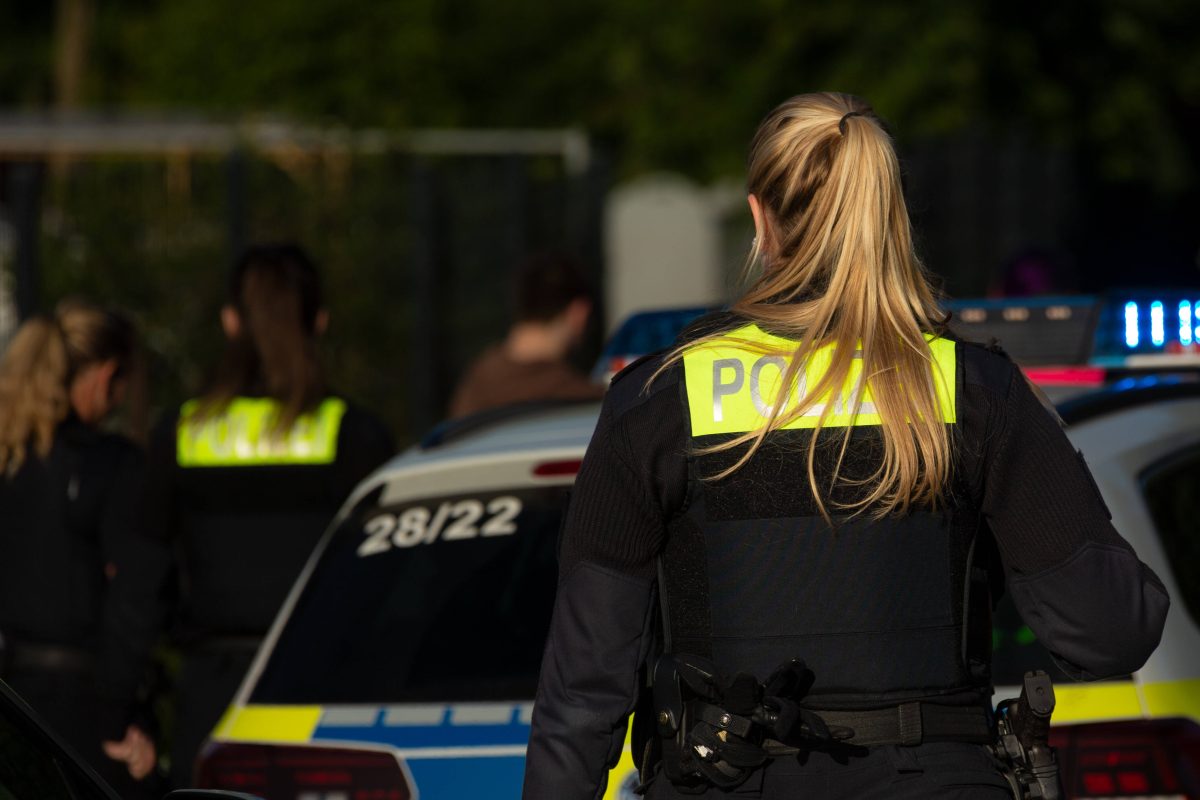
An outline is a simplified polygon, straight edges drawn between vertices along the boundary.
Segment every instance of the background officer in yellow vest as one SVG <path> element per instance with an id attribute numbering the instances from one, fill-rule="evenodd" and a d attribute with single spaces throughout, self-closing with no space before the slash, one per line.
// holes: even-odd
<path id="1" fill-rule="evenodd" d="M 151 441 L 148 530 L 170 541 L 176 556 L 179 592 L 175 626 L 184 656 L 177 685 L 172 777 L 177 786 L 189 784 L 198 747 L 229 704 L 261 640 L 322 531 L 355 485 L 395 451 L 389 432 L 377 419 L 328 390 L 317 359 L 316 340 L 328 324 L 316 268 L 302 250 L 294 245 L 252 246 L 237 263 L 231 277 L 229 301 L 220 314 L 227 341 L 226 353 L 207 394 L 187 402 L 159 426 Z"/>
<path id="2" fill-rule="evenodd" d="M 990 587 L 1001 574 L 1024 619 L 1068 674 L 1081 680 L 1130 673 L 1142 665 L 1159 641 L 1169 602 L 1162 584 L 1114 529 L 1086 466 L 1010 360 L 982 347 L 952 340 L 913 245 L 896 156 L 884 127 L 865 103 L 845 94 L 792 97 L 767 116 L 752 142 L 748 166 L 749 201 L 757 229 L 751 283 L 729 312 L 701 321 L 674 350 L 633 364 L 614 380 L 577 480 L 562 535 L 559 586 L 533 714 L 524 786 L 527 799 L 590 800 L 603 794 L 607 771 L 621 753 L 627 717 L 642 697 L 634 727 L 634 753 L 651 797 L 830 798 L 1004 798 L 1013 796 L 990 753 Z"/>

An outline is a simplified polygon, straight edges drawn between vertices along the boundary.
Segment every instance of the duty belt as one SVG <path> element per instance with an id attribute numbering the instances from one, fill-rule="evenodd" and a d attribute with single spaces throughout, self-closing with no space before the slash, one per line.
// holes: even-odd
<path id="1" fill-rule="evenodd" d="M 838 741 L 857 746 L 899 745 L 913 746 L 926 742 L 953 741 L 986 744 L 994 740 L 987 709 L 973 706 L 949 706 L 918 702 L 907 702 L 894 707 L 876 710 L 854 711 L 814 710 L 830 729 L 841 728 L 853 730 L 853 735 Z"/>
<path id="2" fill-rule="evenodd" d="M 981 707 L 959 707 L 910 702 L 883 709 L 858 711 L 814 710 L 800 704 L 811 683 L 812 674 L 799 659 L 784 663 L 763 684 L 746 674 L 730 676 L 717 673 L 711 662 L 694 656 L 666 654 L 660 658 L 653 673 L 653 699 L 656 729 L 663 772 L 676 788 L 686 793 L 700 793 L 710 784 L 725 789 L 736 787 L 768 759 L 831 746 L 918 745 L 925 742 L 952 741 L 986 744 L 995 738 L 987 711 Z M 643 782 L 650 778 L 652 766 L 648 757 L 642 763 Z"/>

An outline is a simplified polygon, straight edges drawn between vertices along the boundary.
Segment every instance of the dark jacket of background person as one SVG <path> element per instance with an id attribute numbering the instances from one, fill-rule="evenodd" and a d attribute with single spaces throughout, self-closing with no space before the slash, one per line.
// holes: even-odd
<path id="1" fill-rule="evenodd" d="M 450 417 L 458 417 L 495 407 L 528 401 L 597 399 L 603 395 L 604 387 L 595 383 L 568 360 L 571 352 L 580 342 L 586 330 L 593 305 L 591 289 L 574 262 L 561 255 L 543 254 L 531 258 L 520 267 L 514 281 L 515 321 L 503 342 L 490 346 L 469 366 L 454 392 L 449 409 Z"/>
<path id="2" fill-rule="evenodd" d="M 148 499 L 148 528 L 170 544 L 177 563 L 178 601 L 173 628 L 185 654 L 176 692 L 176 726 L 171 775 L 177 785 L 189 784 L 198 749 L 229 704 L 261 640 L 324 529 L 356 484 L 395 451 L 390 434 L 378 420 L 325 388 L 315 358 L 314 340 L 325 325 L 316 270 L 300 250 L 292 246 L 251 247 L 234 270 L 230 304 L 222 313 L 229 344 L 224 368 L 211 392 L 164 419 L 151 436 Z"/>
<path id="3" fill-rule="evenodd" d="M 167 562 L 165 549 L 142 535 L 143 452 L 128 438 L 96 429 L 98 422 L 112 404 L 133 356 L 135 333 L 122 317 L 79 303 L 62 304 L 55 317 L 30 320 L 15 336 L 0 372 L 0 426 L 3 430 L 0 487 L 0 625 L 3 678 L 65 739 L 112 784 L 132 796 L 137 793 L 125 765 L 103 754 L 100 742 L 125 740 L 131 723 L 138 719 L 138 693 L 145 674 L 149 651 L 159 631 L 160 594 Z M 61 417 L 51 429 L 39 431 L 23 443 L 13 441 L 17 381 L 31 389 L 20 402 L 45 404 L 44 420 Z M 32 358 L 36 375 L 13 362 Z"/>
<path id="4" fill-rule="evenodd" d="M 970 723 L 913 736 L 911 725 L 855 746 L 825 742 L 752 768 L 732 794 L 711 788 L 706 797 L 817 798 L 1007 798 L 1012 793 L 987 749 L 991 688 L 988 607 L 990 578 L 1004 577 L 1018 611 L 1068 674 L 1084 680 L 1126 674 L 1142 666 L 1159 641 L 1170 602 L 1160 581 L 1114 529 L 1087 467 L 1011 361 L 998 353 L 943 337 L 941 312 L 913 250 L 895 155 L 879 121 L 861 100 L 825 93 L 792 98 L 767 117 L 752 144 L 748 184 L 763 268 L 731 312 L 703 321 L 670 353 L 648 357 L 614 378 L 577 479 L 562 533 L 559 584 L 533 714 L 524 788 L 527 799 L 598 799 L 622 747 L 628 718 L 659 652 L 657 591 L 666 596 L 673 653 L 709 657 L 720 675 L 751 674 L 760 681 L 792 658 L 806 662 L 811 683 L 791 698 L 817 714 L 878 710 L 903 721 L 902 708 Z M 684 797 L 658 765 L 647 797 Z"/>

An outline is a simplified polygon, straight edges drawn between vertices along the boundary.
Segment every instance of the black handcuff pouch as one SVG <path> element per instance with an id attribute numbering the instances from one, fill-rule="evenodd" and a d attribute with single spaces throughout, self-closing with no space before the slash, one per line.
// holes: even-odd
<path id="1" fill-rule="evenodd" d="M 714 786 L 727 791 L 744 783 L 755 770 L 777 755 L 793 754 L 812 745 L 826 744 L 852 735 L 852 731 L 831 731 L 818 716 L 800 707 L 799 702 L 812 683 L 812 674 L 798 658 L 781 665 L 763 684 L 747 673 L 721 674 L 709 660 L 688 654 L 663 654 L 655 665 L 652 681 L 652 711 L 655 723 L 657 758 L 643 757 L 641 775 L 644 786 L 654 774 L 655 764 L 661 764 L 662 773 L 680 793 L 699 794 Z"/>

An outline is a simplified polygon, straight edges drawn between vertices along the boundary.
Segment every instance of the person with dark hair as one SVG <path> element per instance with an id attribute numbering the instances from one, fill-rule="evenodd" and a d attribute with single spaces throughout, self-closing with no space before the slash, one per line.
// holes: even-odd
<path id="1" fill-rule="evenodd" d="M 134 783 L 152 773 L 157 752 L 138 711 L 138 696 L 160 620 L 156 611 L 167 565 L 166 549 L 145 540 L 140 528 L 145 457 L 127 437 L 100 431 L 100 425 L 120 403 L 136 373 L 137 334 L 131 322 L 120 314 L 80 301 L 63 301 L 53 315 L 32 317 L 19 328 L 0 362 L 0 590 L 0 663 L 2 676 L 63 739 L 127 797 L 147 791 Z"/>
<path id="2" fill-rule="evenodd" d="M 235 265 L 231 278 L 229 299 L 220 316 L 228 347 L 207 394 L 186 402 L 157 428 L 151 440 L 148 528 L 173 545 L 177 561 L 179 601 L 174 625 L 184 654 L 176 692 L 176 722 L 171 770 L 176 785 L 189 784 L 200 745 L 228 706 L 258 646 L 323 530 L 356 484 L 395 452 L 391 436 L 379 420 L 329 390 L 318 361 L 317 340 L 329 324 L 316 267 L 298 246 L 287 244 L 251 246 Z"/>
<path id="3" fill-rule="evenodd" d="M 991 703 L 991 603 L 1004 581 L 1019 613 L 1066 673 L 1082 681 L 1128 674 L 1142 666 L 1160 641 L 1170 603 L 1165 587 L 1115 529 L 1085 463 L 1011 360 L 990 348 L 954 340 L 914 245 L 893 142 L 869 104 L 848 94 L 822 93 L 791 97 L 767 115 L 750 143 L 747 202 L 756 228 L 748 287 L 730 309 L 697 322 L 670 351 L 649 355 L 614 377 L 577 479 L 561 535 L 559 583 L 532 716 L 523 793 L 528 800 L 593 800 L 604 794 L 607 772 L 619 759 L 632 709 L 634 752 L 648 798 L 1013 798 L 1013 791 L 991 746 L 997 741 Z"/>
<path id="4" fill-rule="evenodd" d="M 504 341 L 488 348 L 471 364 L 455 391 L 449 407 L 450 417 L 460 417 L 489 408 L 526 401 L 600 398 L 605 390 L 569 363 L 568 356 L 579 344 L 586 330 L 593 306 L 592 290 L 575 263 L 567 257 L 555 254 L 543 254 L 531 258 L 522 265 L 515 277 L 515 320 Z"/>

